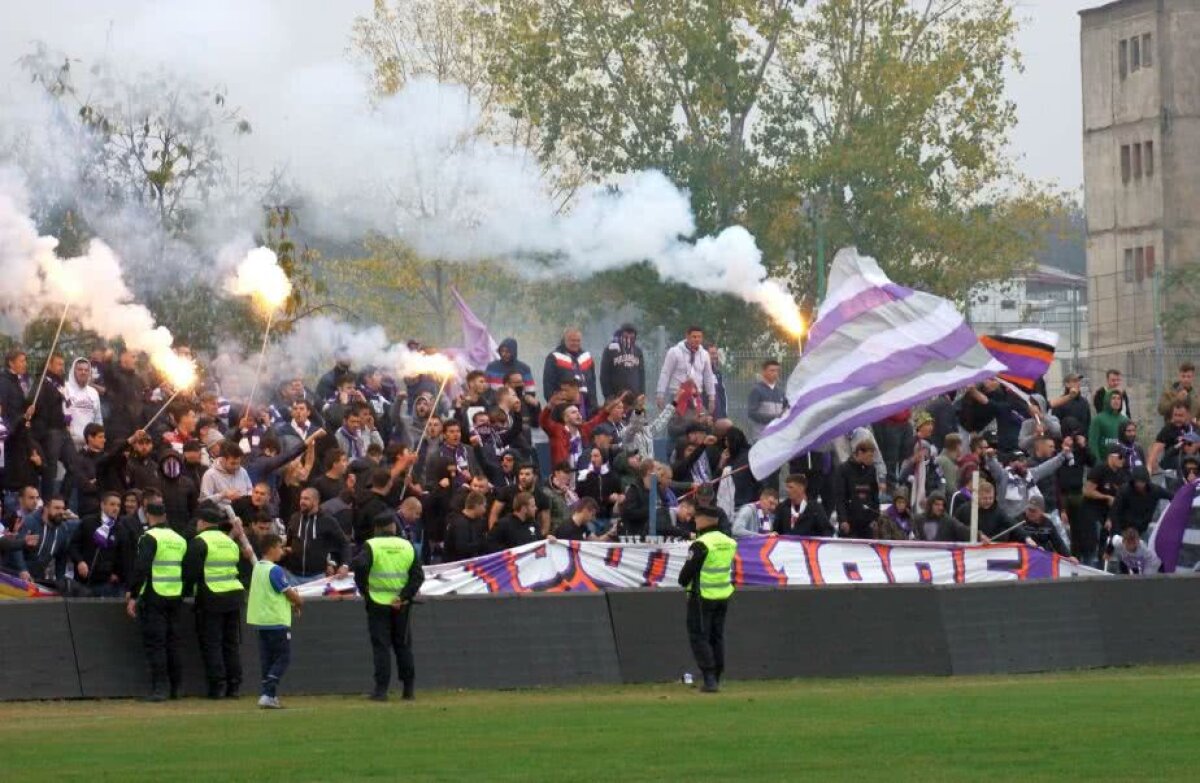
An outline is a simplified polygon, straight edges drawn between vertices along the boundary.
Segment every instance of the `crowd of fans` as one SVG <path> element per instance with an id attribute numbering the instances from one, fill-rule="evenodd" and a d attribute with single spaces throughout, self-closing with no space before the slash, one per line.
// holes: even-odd
<path id="1" fill-rule="evenodd" d="M 1156 407 L 1164 422 L 1148 452 L 1142 450 L 1120 372 L 1111 370 L 1089 403 L 1078 375 L 1067 375 L 1062 393 L 1048 399 L 1044 386 L 1028 397 L 995 380 L 932 399 L 790 461 L 787 473 L 757 481 L 747 466 L 752 439 L 789 407 L 777 362 L 766 362 L 747 402 L 749 434 L 729 420 L 718 349 L 694 326 L 666 353 L 654 389 L 648 389 L 646 361 L 633 326 L 624 324 L 601 353 L 599 373 L 578 329 L 569 329 L 545 360 L 539 389 L 513 338 L 500 343 L 499 358 L 444 393 L 437 377 L 396 378 L 376 367 L 353 368 L 344 356 L 310 388 L 303 378 L 283 378 L 260 405 L 225 397 L 211 378 L 178 395 L 150 427 L 146 422 L 177 391 L 145 367 L 144 356 L 100 348 L 67 364 L 62 356 L 50 356 L 43 380 L 20 348 L 8 351 L 0 378 L 0 437 L 4 513 L 0 533 L 0 568 L 75 595 L 121 596 L 129 586 L 139 539 L 153 517 L 191 538 L 201 505 L 216 505 L 243 528 L 256 552 L 268 534 L 286 537 L 285 567 L 299 581 L 342 572 L 382 518 L 393 518 L 427 563 L 457 561 L 547 538 L 608 541 L 648 535 L 690 537 L 697 508 L 716 507 L 723 528 L 737 536 L 772 534 L 959 542 L 969 540 L 972 478 L 978 473 L 978 524 L 982 541 L 1023 541 L 1093 565 L 1112 555 L 1126 572 L 1154 572 L 1159 565 L 1143 541 L 1160 505 L 1179 482 L 1200 475 L 1199 403 L 1192 364 L 1184 364 Z M 655 444 L 666 440 L 670 458 L 655 460 Z"/>

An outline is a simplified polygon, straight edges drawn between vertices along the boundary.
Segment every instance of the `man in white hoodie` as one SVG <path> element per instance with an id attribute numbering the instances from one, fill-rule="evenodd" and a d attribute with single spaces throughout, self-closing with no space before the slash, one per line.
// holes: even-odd
<path id="1" fill-rule="evenodd" d="M 92 365 L 86 357 L 75 358 L 65 384 L 64 407 L 68 423 L 68 428 L 77 451 L 85 446 L 84 430 L 90 423 L 103 424 L 103 419 L 99 394 L 90 384 L 92 373 Z"/>

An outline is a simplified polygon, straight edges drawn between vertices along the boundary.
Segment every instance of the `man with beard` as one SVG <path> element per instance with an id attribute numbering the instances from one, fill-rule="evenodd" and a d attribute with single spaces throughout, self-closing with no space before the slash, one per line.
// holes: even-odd
<path id="1" fill-rule="evenodd" d="M 563 381 L 568 379 L 577 382 L 581 398 L 577 401 L 582 417 L 586 419 L 599 408 L 598 391 L 596 382 L 594 362 L 591 354 L 582 348 L 582 333 L 577 327 L 570 327 L 563 331 L 562 342 L 546 357 L 543 374 L 543 395 L 553 395 L 560 390 Z"/>
<path id="2" fill-rule="evenodd" d="M 491 529 L 487 537 L 487 549 L 491 552 L 503 551 L 542 539 L 536 517 L 537 513 L 536 502 L 532 494 L 521 492 L 514 497 L 512 513 L 500 519 Z"/>
<path id="3" fill-rule="evenodd" d="M 39 517 L 30 517 L 22 528 L 24 535 L 37 538 L 36 545 L 26 547 L 24 554 L 27 570 L 35 580 L 54 584 L 60 590 L 65 589 L 65 573 L 73 531 L 68 525 L 66 504 L 61 496 L 53 496 L 48 500 Z"/>
<path id="4" fill-rule="evenodd" d="M 502 514 L 513 514 L 516 509 L 516 498 L 523 493 L 534 497 L 536 509 L 536 518 L 539 531 L 545 533 L 549 528 L 550 521 L 549 517 L 550 503 L 545 491 L 538 486 L 535 471 L 532 465 L 524 464 L 518 468 L 516 486 L 501 487 L 496 493 L 489 515 L 489 528 L 494 527 L 500 519 Z"/>
<path id="5" fill-rule="evenodd" d="M 1010 532 L 1009 541 L 1027 544 L 1078 562 L 1071 554 L 1069 548 L 1045 512 L 1043 499 L 1039 496 L 1033 496 L 1028 499 L 1022 515 L 1017 519 L 1021 524 Z"/>
<path id="6" fill-rule="evenodd" d="M 85 448 L 85 429 L 90 423 L 103 424 L 103 419 L 99 394 L 90 384 L 92 373 L 92 367 L 88 358 L 80 357 L 73 361 L 70 375 L 66 379 L 64 395 L 65 399 L 65 412 L 68 419 L 68 426 L 75 450 Z"/>
<path id="7" fill-rule="evenodd" d="M 1041 495 L 1038 483 L 1051 478 L 1058 469 L 1073 460 L 1073 454 L 1068 441 L 1060 453 L 1052 458 L 1046 459 L 1033 467 L 1028 467 L 1027 458 L 1023 453 L 1018 451 L 1007 455 L 1003 465 L 996 457 L 995 450 L 988 449 L 985 464 L 989 473 L 996 483 L 996 492 L 1002 512 L 1016 520 L 1024 510 L 1026 502 L 1031 495 Z M 1049 446 L 1053 446 L 1052 439 Z"/>

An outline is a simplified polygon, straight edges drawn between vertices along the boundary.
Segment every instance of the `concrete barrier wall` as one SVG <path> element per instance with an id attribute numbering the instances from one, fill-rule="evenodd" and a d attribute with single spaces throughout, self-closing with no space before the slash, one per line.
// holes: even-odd
<path id="1" fill-rule="evenodd" d="M 1200 579 L 1162 577 L 958 586 L 866 586 L 741 589 L 732 601 L 727 628 L 727 673 L 731 679 L 922 674 L 929 675 L 1018 672 L 1200 661 Z M 413 608 L 413 635 L 419 688 L 502 688 L 671 681 L 694 669 L 684 626 L 686 596 L 675 590 L 632 590 L 595 594 L 547 594 L 429 598 Z M 0 700 L 140 696 L 148 686 L 138 626 L 126 617 L 120 601 L 44 600 L 0 603 Z M 293 659 L 284 687 L 291 693 L 364 693 L 372 686 L 371 657 L 361 601 L 311 600 L 293 629 Z M 181 628 L 186 694 L 197 695 L 204 689 L 192 609 L 188 605 Z M 252 629 L 244 628 L 242 653 L 247 693 L 258 681 L 258 650 Z"/>

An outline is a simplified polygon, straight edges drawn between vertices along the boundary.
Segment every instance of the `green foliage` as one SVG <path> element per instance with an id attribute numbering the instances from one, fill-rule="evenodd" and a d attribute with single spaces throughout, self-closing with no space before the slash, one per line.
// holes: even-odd
<path id="1" fill-rule="evenodd" d="M 1061 197 L 1017 178 L 1003 152 L 1016 115 L 1003 93 L 1005 70 L 1021 66 L 1014 44 L 1016 25 L 1010 0 L 828 0 L 808 6 L 786 0 L 743 0 L 725 4 L 604 0 L 502 0 L 490 18 L 491 77 L 500 84 L 512 113 L 541 129 L 539 152 L 546 158 L 567 147 L 596 179 L 639 168 L 659 168 L 690 194 L 700 234 L 740 222 L 756 233 L 769 265 L 812 304 L 814 249 L 819 228 L 831 250 L 853 244 L 877 257 L 898 280 L 960 299 L 978 281 L 1007 278 L 1028 264 L 1049 214 L 1061 206 Z M 691 319 L 722 323 L 747 336 L 765 323 L 744 317 L 749 308 L 666 285 L 635 286 L 633 301 L 648 312 L 689 313 Z"/>

